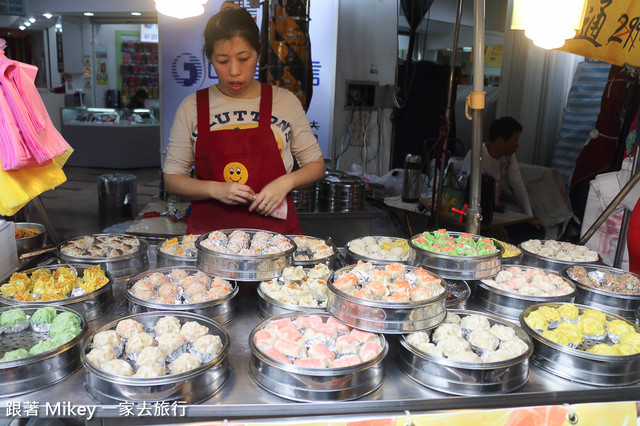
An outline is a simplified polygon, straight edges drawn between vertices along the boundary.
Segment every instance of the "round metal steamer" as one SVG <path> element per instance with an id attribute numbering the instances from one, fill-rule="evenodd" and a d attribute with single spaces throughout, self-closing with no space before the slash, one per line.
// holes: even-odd
<path id="1" fill-rule="evenodd" d="M 176 316 L 182 324 L 189 321 L 194 321 L 209 328 L 209 334 L 218 335 L 221 339 L 223 347 L 220 353 L 216 358 L 196 369 L 181 374 L 152 378 L 140 378 L 114 375 L 98 369 L 88 362 L 86 356 L 90 349 L 94 334 L 84 342 L 80 358 L 85 370 L 85 380 L 84 387 L 93 399 L 104 404 L 117 404 L 121 402 L 138 401 L 183 401 L 189 404 L 196 404 L 209 398 L 217 392 L 223 385 L 228 375 L 228 355 L 230 343 L 229 337 L 225 330 L 215 322 L 203 316 L 191 313 L 178 313 L 171 311 L 157 311 L 127 316 L 107 324 L 96 331 L 98 332 L 116 328 L 119 321 L 127 319 L 132 319 L 144 324 L 146 332 L 151 330 L 159 318 L 166 316 Z"/>
<path id="2" fill-rule="evenodd" d="M 522 250 L 519 255 L 508 257 L 504 257 L 504 255 L 501 259 L 502 264 L 505 265 L 520 265 L 522 262 L 523 254 Z"/>
<path id="3" fill-rule="evenodd" d="M 431 252 L 417 247 L 413 243 L 413 239 L 418 237 L 421 233 L 412 237 L 409 242 L 410 249 L 408 262 L 410 265 L 421 266 L 445 278 L 457 280 L 466 279 L 480 279 L 494 276 L 502 269 L 501 257 L 504 251 L 501 245 L 494 241 L 494 245 L 498 248 L 497 252 L 488 255 L 480 256 L 454 256 Z M 463 233 L 458 232 L 448 232 L 450 236 L 456 238 Z M 485 237 L 471 234 L 474 240 Z"/>
<path id="4" fill-rule="evenodd" d="M 550 303 L 555 302 L 572 303 L 576 295 L 576 287 L 572 281 L 564 279 L 572 286 L 572 291 L 568 294 L 557 296 L 533 296 L 517 294 L 501 290 L 491 286 L 479 279 L 475 284 L 475 290 L 474 294 L 475 300 L 481 308 L 507 318 L 517 321 L 522 311 L 530 306 L 541 303 Z M 541 270 L 543 269 L 522 265 L 519 267 L 526 270 L 530 269 Z M 543 270 L 547 274 L 560 275 L 553 271 Z"/>
<path id="5" fill-rule="evenodd" d="M 238 294 L 239 289 L 236 283 L 231 280 L 232 292 L 220 299 L 210 301 L 202 303 L 184 304 L 174 305 L 157 303 L 140 299 L 134 296 L 130 290 L 136 282 L 154 273 L 158 273 L 167 274 L 177 268 L 171 267 L 150 270 L 138 275 L 130 280 L 126 286 L 125 296 L 127 300 L 127 310 L 129 314 L 134 314 L 157 311 L 188 312 L 201 315 L 211 319 L 220 324 L 225 324 L 231 321 L 236 315 L 237 301 L 235 296 Z M 186 271 L 191 275 L 199 271 L 196 267 L 192 266 L 179 268 Z"/>
<path id="6" fill-rule="evenodd" d="M 293 254 L 297 248 L 292 238 L 286 237 L 293 246 L 284 252 L 264 255 L 234 255 L 210 250 L 202 246 L 202 242 L 208 237 L 209 233 L 201 235 L 196 241 L 197 255 L 196 267 L 208 274 L 232 280 L 251 282 L 268 280 L 279 277 L 283 269 L 293 264 Z M 265 232 L 276 235 L 272 232 L 253 229 L 239 229 L 248 233 L 251 239 L 256 232 Z M 221 231 L 228 235 L 236 229 L 222 229 Z"/>
<path id="7" fill-rule="evenodd" d="M 534 353 L 530 359 L 533 363 L 555 375 L 572 381 L 599 386 L 622 386 L 637 383 L 640 379 L 640 354 L 621 356 L 613 356 L 593 354 L 566 346 L 560 345 L 545 338 L 529 327 L 524 320 L 529 314 L 542 306 L 559 307 L 562 303 L 547 303 L 531 306 L 522 312 L 519 319 L 522 327 L 532 338 L 534 346 Z M 607 317 L 608 321 L 615 319 L 623 320 L 634 326 L 635 332 L 640 333 L 640 328 L 634 324 L 617 315 L 602 311 Z M 591 309 L 593 307 L 575 304 L 581 311 Z"/>
<path id="8" fill-rule="evenodd" d="M 612 312 L 625 318 L 633 322 L 636 318 L 636 313 L 640 306 L 640 295 L 623 294 L 612 291 L 592 287 L 585 285 L 574 279 L 569 274 L 569 270 L 574 266 L 568 266 L 562 269 L 562 275 L 571 281 L 577 287 L 576 302 L 585 305 L 598 309 Z M 589 272 L 595 271 L 599 269 L 608 271 L 612 274 L 619 275 L 626 273 L 634 276 L 640 280 L 640 276 L 623 270 L 605 266 L 585 265 L 584 268 Z"/>
<path id="9" fill-rule="evenodd" d="M 355 264 L 359 261 L 370 262 L 380 264 L 386 264 L 399 263 L 406 264 L 408 260 L 391 260 L 375 258 L 368 257 L 354 252 L 349 249 L 350 245 L 354 240 L 350 240 L 345 246 L 346 261 L 350 264 Z M 382 238 L 388 239 L 392 241 L 407 240 L 402 238 L 381 236 L 373 236 L 377 243 Z"/>
<path id="10" fill-rule="evenodd" d="M 11 298 L 7 298 L 0 296 L 0 303 L 7 305 L 14 305 L 20 307 L 28 305 L 37 306 L 41 307 L 51 305 L 63 306 L 72 310 L 78 313 L 88 321 L 94 320 L 102 315 L 113 307 L 115 303 L 112 286 L 114 281 L 108 271 L 104 271 L 108 281 L 105 285 L 94 291 L 83 295 L 64 299 L 43 302 L 15 300 Z M 38 269 L 46 269 L 53 270 L 71 266 L 76 269 L 80 277 L 90 265 L 70 264 L 59 264 L 25 270 L 23 273 L 29 275 Z"/>
<path id="11" fill-rule="evenodd" d="M 68 242 L 84 237 L 78 237 L 62 243 L 58 245 L 55 252 L 57 257 L 64 263 L 75 263 L 95 265 L 99 265 L 111 273 L 112 279 L 125 278 L 129 278 L 144 271 L 148 268 L 148 243 L 142 239 L 138 238 L 139 244 L 138 250 L 133 253 L 125 255 L 112 257 L 77 257 L 66 255 L 61 252 L 61 247 Z M 118 235 L 116 234 L 93 234 L 94 237 L 104 237 Z M 119 235 L 131 238 L 135 238 L 129 235 Z"/>
<path id="12" fill-rule="evenodd" d="M 49 351 L 33 356 L 12 361 L 0 362 L 0 397 L 8 397 L 45 388 L 61 381 L 80 367 L 81 342 L 87 330 L 87 324 L 80 314 L 82 321 L 81 332 L 68 342 Z M 0 349 L 2 353 L 22 347 L 26 349 L 34 345 L 43 338 L 45 333 L 35 333 L 30 328 L 22 332 L 7 334 L 3 334 L 0 340 Z M 27 305 L 19 307 L 29 316 L 42 306 Z M 53 306 L 58 313 L 67 312 L 78 313 L 67 307 L 59 306 Z M 16 308 L 13 306 L 0 309 L 0 314 L 7 310 Z"/>
<path id="13" fill-rule="evenodd" d="M 15 239 L 18 253 L 20 253 L 34 249 L 41 248 L 44 242 L 47 233 L 46 229 L 44 225 L 38 223 L 28 222 L 15 222 L 15 228 L 22 229 L 28 228 L 35 229 L 39 231 L 39 233 L 31 236 L 30 237 L 18 238 Z"/>
<path id="14" fill-rule="evenodd" d="M 448 292 L 446 304 L 446 309 L 465 309 L 467 305 L 467 301 L 471 294 L 471 289 L 469 285 L 466 281 L 462 280 L 454 280 L 448 279 L 446 282 Z"/>
<path id="15" fill-rule="evenodd" d="M 336 270 L 342 266 L 339 257 L 339 253 L 336 247 L 331 247 L 334 249 L 334 253 L 332 255 L 322 258 L 315 259 L 309 260 L 295 260 L 295 251 L 294 255 L 293 266 L 301 266 L 305 268 L 312 268 L 319 264 L 324 264 L 332 270 Z M 316 237 L 300 235 L 286 235 L 290 238 L 295 241 L 295 237 L 305 237 L 309 239 L 325 241 L 321 239 Z M 330 246 L 330 244 L 326 244 Z"/>
<path id="16" fill-rule="evenodd" d="M 377 335 L 384 349 L 372 360 L 354 366 L 322 369 L 296 366 L 292 364 L 286 364 L 266 356 L 255 346 L 254 336 L 257 331 L 265 327 L 268 322 L 284 318 L 289 318 L 294 321 L 298 316 L 310 315 L 306 313 L 295 313 L 276 316 L 268 319 L 259 324 L 251 333 L 249 337 L 249 344 L 251 352 L 249 367 L 249 374 L 258 385 L 273 394 L 291 400 L 303 402 L 318 402 L 351 400 L 359 398 L 374 392 L 382 383 L 384 375 L 383 361 L 388 351 L 388 343 L 382 335 Z M 324 321 L 331 316 L 326 313 L 316 315 L 323 317 Z"/>
<path id="17" fill-rule="evenodd" d="M 575 262 L 559 260 L 535 254 L 523 248 L 522 243 L 517 246 L 522 252 L 523 257 L 520 264 L 524 265 L 536 267 L 553 271 L 559 273 L 565 266 L 574 266 L 578 265 L 582 266 L 598 264 L 602 264 L 602 258 L 598 253 L 598 260 L 593 262 Z M 546 241 L 541 240 L 542 244 Z"/>
<path id="18" fill-rule="evenodd" d="M 400 340 L 401 348 L 399 354 L 401 370 L 409 377 L 415 381 L 425 386 L 445 393 L 457 395 L 485 395 L 512 392 L 527 383 L 529 376 L 529 358 L 533 351 L 533 344 L 528 335 L 519 327 L 495 315 L 480 312 L 464 310 L 450 310 L 449 312 L 462 316 L 477 315 L 485 317 L 490 321 L 491 325 L 498 324 L 510 327 L 515 330 L 516 336 L 523 340 L 530 347 L 527 351 L 515 358 L 506 361 L 486 363 L 470 363 L 450 360 L 446 358 L 429 355 L 419 350 L 408 342 L 405 335 Z"/>
<path id="19" fill-rule="evenodd" d="M 259 315 L 264 319 L 279 315 L 296 313 L 297 312 L 304 313 L 308 315 L 316 315 L 328 312 L 325 307 L 314 307 L 294 305 L 286 303 L 284 303 L 272 298 L 264 293 L 260 287 L 257 286 Z"/>
<path id="20" fill-rule="evenodd" d="M 448 291 L 446 283 L 440 276 L 432 274 L 442 281 L 445 291 L 434 298 L 422 301 L 395 303 L 358 298 L 336 289 L 333 284 L 333 280 L 337 277 L 352 270 L 357 265 L 350 265 L 335 272 L 328 284 L 327 311 L 339 320 L 352 327 L 372 332 L 395 334 L 431 329 L 443 322 L 446 316 L 446 306 Z M 414 267 L 408 266 L 406 270 L 410 271 Z"/>
<path id="21" fill-rule="evenodd" d="M 196 263 L 196 257 L 193 257 L 174 255 L 162 252 L 158 247 L 156 251 L 157 259 L 156 265 L 162 267 L 166 267 L 170 266 L 177 267 L 195 267 Z"/>

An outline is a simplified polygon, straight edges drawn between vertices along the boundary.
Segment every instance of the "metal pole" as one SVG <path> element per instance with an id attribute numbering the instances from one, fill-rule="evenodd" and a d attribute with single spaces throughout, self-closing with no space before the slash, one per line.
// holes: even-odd
<path id="1" fill-rule="evenodd" d="M 483 140 L 483 126 L 484 98 L 481 107 L 472 109 L 472 135 L 469 202 L 467 212 L 466 230 L 471 233 L 478 234 L 480 231 L 480 225 L 481 217 L 479 209 L 479 205 L 481 193 L 480 180 L 480 157 Z M 473 90 L 476 94 L 481 92 L 484 97 L 484 52 L 485 42 L 484 38 L 485 20 L 485 0 L 474 0 L 474 35 L 473 58 L 474 65 Z"/>
<path id="2" fill-rule="evenodd" d="M 451 65 L 449 80 L 447 100 L 445 114 L 445 134 L 443 137 L 442 146 L 442 150 L 438 182 L 436 196 L 436 205 L 434 213 L 434 223 L 437 229 L 439 222 L 442 193 L 443 188 L 444 174 L 446 155 L 445 156 L 448 138 L 450 133 L 452 101 L 455 70 L 459 33 L 463 4 L 463 0 L 458 0 L 457 7 L 453 46 Z"/>
<path id="3" fill-rule="evenodd" d="M 614 268 L 620 268 L 622 261 L 623 253 L 626 242 L 626 238 L 630 217 L 630 213 L 626 208 L 624 212 L 618 239 L 614 261 Z M 635 175 L 637 170 L 637 161 L 640 150 L 640 146 L 636 146 L 636 149 L 631 161 L 633 161 L 632 165 L 631 176 Z"/>

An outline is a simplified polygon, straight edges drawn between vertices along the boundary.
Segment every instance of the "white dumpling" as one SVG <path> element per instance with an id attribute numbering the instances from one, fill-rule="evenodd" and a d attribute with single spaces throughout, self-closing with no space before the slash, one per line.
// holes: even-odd
<path id="1" fill-rule="evenodd" d="M 454 353 L 466 351 L 470 350 L 470 345 L 468 341 L 460 337 L 450 335 L 438 341 L 437 347 L 442 350 L 443 354 L 448 357 Z"/>
<path id="2" fill-rule="evenodd" d="M 443 357 L 443 353 L 442 350 L 432 343 L 419 343 L 419 344 L 415 346 L 421 351 L 429 355 L 439 357 Z"/>
<path id="3" fill-rule="evenodd" d="M 193 321 L 189 321 L 184 324 L 181 328 L 180 333 L 183 337 L 186 342 L 192 342 L 199 337 L 208 334 L 209 328 L 202 325 L 197 322 Z"/>
<path id="4" fill-rule="evenodd" d="M 116 358 L 116 355 L 114 351 L 112 346 L 108 345 L 102 345 L 104 346 L 95 347 L 86 355 L 87 361 L 92 365 L 97 368 L 101 368 L 102 364 L 106 363 L 106 362 Z"/>
<path id="5" fill-rule="evenodd" d="M 217 354 L 221 351 L 222 347 L 222 342 L 220 337 L 216 335 L 217 336 L 207 334 L 203 336 L 198 337 L 193 343 L 193 348 L 198 352 L 202 354 Z"/>
<path id="6" fill-rule="evenodd" d="M 101 369 L 103 372 L 115 375 L 124 376 L 133 376 L 133 370 L 130 364 L 124 360 L 118 359 L 112 359 L 102 364 Z"/>
<path id="7" fill-rule="evenodd" d="M 489 331 L 495 336 L 502 341 L 511 339 L 511 338 L 515 337 L 515 331 L 513 328 L 499 324 L 494 324 Z"/>
<path id="8" fill-rule="evenodd" d="M 163 364 L 155 363 L 151 363 L 140 366 L 134 375 L 134 377 L 143 378 L 147 378 L 160 377 L 165 376 L 165 369 Z"/>
<path id="9" fill-rule="evenodd" d="M 514 358 L 520 355 L 528 350 L 528 345 L 524 341 L 517 337 L 501 342 L 500 349 L 504 349 L 508 351 L 512 358 Z"/>
<path id="10" fill-rule="evenodd" d="M 415 332 L 408 335 L 406 340 L 412 345 L 417 347 L 421 344 L 425 344 L 430 342 L 429 336 L 426 332 L 422 331 L 418 332 Z"/>
<path id="11" fill-rule="evenodd" d="M 452 354 L 447 357 L 449 359 L 455 361 L 467 362 L 472 363 L 482 363 L 482 359 L 478 355 L 471 351 L 460 351 Z"/>
<path id="12" fill-rule="evenodd" d="M 459 315 L 448 312 L 447 313 L 444 322 L 445 323 L 459 324 L 461 319 Z"/>
<path id="13" fill-rule="evenodd" d="M 173 316 L 166 316 L 161 318 L 156 322 L 155 327 L 155 331 L 156 335 L 160 335 L 168 333 L 180 333 L 181 325 L 179 319 Z"/>
<path id="14" fill-rule="evenodd" d="M 137 354 L 141 352 L 145 347 L 154 346 L 155 342 L 154 338 L 150 334 L 142 332 L 133 334 L 128 340 L 125 347 L 125 351 L 128 353 L 133 353 Z"/>
<path id="15" fill-rule="evenodd" d="M 200 367 L 201 363 L 194 354 L 187 353 L 182 353 L 176 360 L 169 364 L 169 367 L 171 374 L 181 374 L 195 369 Z"/>
<path id="16" fill-rule="evenodd" d="M 156 363 L 164 365 L 165 361 L 166 355 L 163 350 L 156 346 L 147 346 L 140 351 L 135 361 L 138 366 L 146 365 Z"/>
<path id="17" fill-rule="evenodd" d="M 129 339 L 133 334 L 138 333 L 144 332 L 144 326 L 140 323 L 132 319 L 124 319 L 126 320 L 119 321 L 116 328 L 116 331 L 119 336 L 125 339 Z"/>
<path id="18" fill-rule="evenodd" d="M 445 323 L 436 328 L 437 329 L 433 332 L 432 339 L 436 343 L 445 338 L 449 336 L 462 337 L 462 329 L 459 325 L 451 323 Z"/>
<path id="19" fill-rule="evenodd" d="M 158 343 L 158 347 L 167 355 L 171 354 L 181 348 L 182 348 L 185 342 L 184 338 L 181 334 L 175 333 L 167 333 L 155 337 Z"/>
<path id="20" fill-rule="evenodd" d="M 469 330 L 490 330 L 490 324 L 487 318 L 479 315 L 469 315 L 461 319 L 460 324 L 462 328 Z"/>
<path id="21" fill-rule="evenodd" d="M 101 331 L 95 334 L 92 341 L 92 347 L 98 347 L 107 345 L 113 347 L 119 346 L 122 342 L 122 341 L 118 334 L 115 330 L 104 330 L 106 331 Z"/>
<path id="22" fill-rule="evenodd" d="M 493 351 L 497 348 L 499 343 L 499 339 L 489 331 L 485 330 L 474 330 L 469 334 L 468 339 L 469 343 L 479 348 Z"/>
<path id="23" fill-rule="evenodd" d="M 510 352 L 506 349 L 499 349 L 496 351 L 494 351 L 490 353 L 484 358 L 484 362 L 499 362 L 508 360 L 514 358 L 512 357 Z"/>

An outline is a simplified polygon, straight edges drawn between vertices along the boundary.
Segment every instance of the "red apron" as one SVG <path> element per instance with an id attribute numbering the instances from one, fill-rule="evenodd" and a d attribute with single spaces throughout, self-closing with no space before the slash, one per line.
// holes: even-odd
<path id="1" fill-rule="evenodd" d="M 265 185 L 286 173 L 277 143 L 271 129 L 272 89 L 271 85 L 261 84 L 261 92 L 258 127 L 247 129 L 231 129 L 210 131 L 209 89 L 197 90 L 197 117 L 198 135 L 195 150 L 195 174 L 198 179 L 225 182 L 225 174 L 228 179 L 236 181 L 239 176 L 247 180 L 243 183 L 252 188 L 258 194 Z M 216 200 L 192 201 L 192 209 L 186 233 L 200 234 L 219 229 L 232 228 L 245 228 L 262 229 L 285 234 L 300 234 L 301 230 L 291 195 L 286 196 L 288 211 L 286 221 L 248 211 L 248 205 L 227 205 Z M 232 168 L 233 174 L 229 175 Z"/>

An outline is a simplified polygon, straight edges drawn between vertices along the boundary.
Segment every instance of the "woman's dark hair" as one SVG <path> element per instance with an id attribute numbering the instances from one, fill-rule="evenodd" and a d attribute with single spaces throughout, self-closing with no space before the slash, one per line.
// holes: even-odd
<path id="1" fill-rule="evenodd" d="M 221 11 L 210 18 L 204 30 L 204 42 L 203 53 L 207 59 L 211 59 L 215 42 L 230 39 L 236 36 L 241 37 L 260 55 L 260 45 L 259 30 L 253 18 L 247 10 L 242 8 L 237 9 L 233 8 Z"/>

